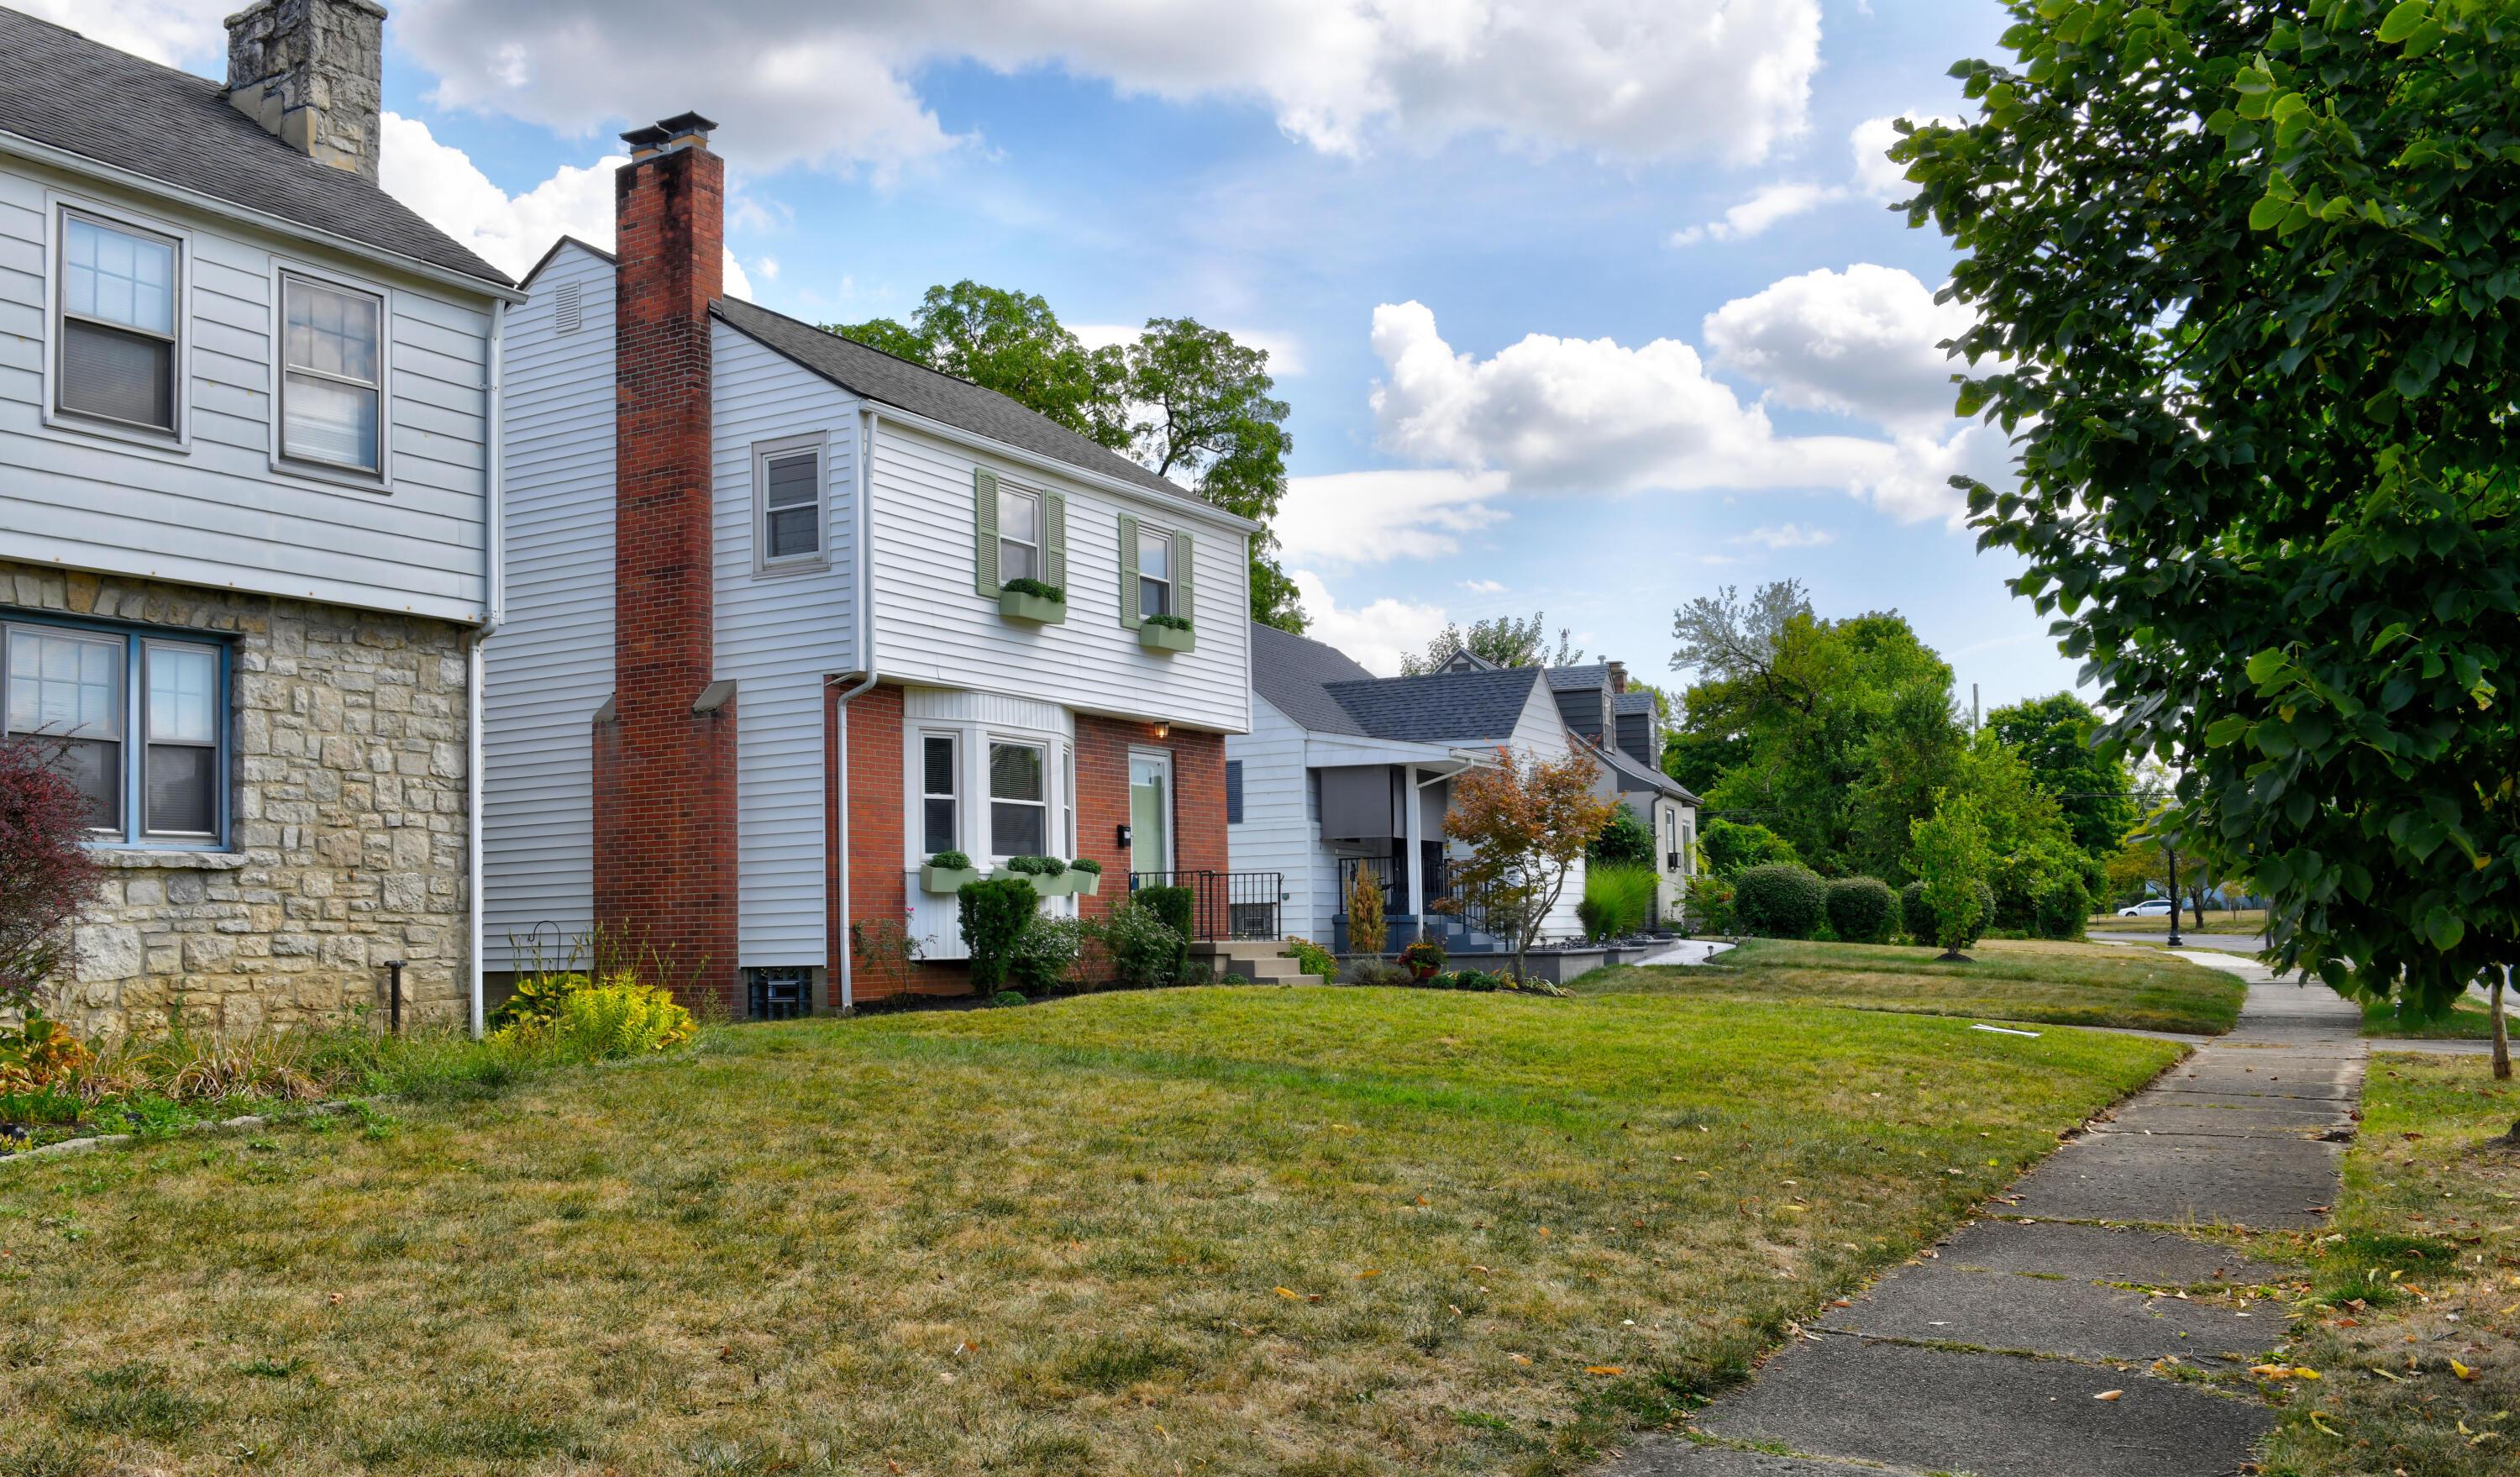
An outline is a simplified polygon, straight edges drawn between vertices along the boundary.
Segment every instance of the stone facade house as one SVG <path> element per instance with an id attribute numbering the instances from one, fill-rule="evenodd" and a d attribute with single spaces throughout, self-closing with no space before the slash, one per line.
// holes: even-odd
<path id="1" fill-rule="evenodd" d="M 616 252 L 563 239 L 529 275 L 507 335 L 506 621 L 491 644 L 485 829 L 489 968 L 512 973 L 601 924 L 667 957 L 678 989 L 736 1013 L 852 1007 L 892 993 L 968 988 L 950 880 L 923 869 L 938 853 L 963 852 L 984 873 L 1022 857 L 1091 858 L 1104 868 L 1091 896 L 1060 890 L 1042 906 L 1059 914 L 1107 910 L 1137 882 L 1179 878 L 1198 891 L 1208 924 L 1270 927 L 1278 896 L 1233 897 L 1225 845 L 1224 742 L 1249 726 L 1246 539 L 1255 527 L 1008 398 L 722 294 L 724 164 L 708 146 L 711 121 L 687 113 L 624 135 L 633 158 L 616 175 Z M 878 923 L 918 939 L 923 963 L 862 974 L 849 939 Z"/>
<path id="2" fill-rule="evenodd" d="M 480 640 L 497 619 L 498 343 L 504 309 L 519 295 L 503 275 L 386 195 L 377 182 L 382 10 L 368 0 L 261 0 L 233 17 L 227 84 L 154 65 L 11 11 L 0 17 L 0 722 L 56 740 L 87 798 L 109 888 L 75 930 L 73 966 L 48 1005 L 91 1031 L 146 1027 L 176 1012 L 197 1026 L 243 1032 L 382 1003 L 392 962 L 419 1015 L 461 1020 L 477 995 L 475 834 Z"/>

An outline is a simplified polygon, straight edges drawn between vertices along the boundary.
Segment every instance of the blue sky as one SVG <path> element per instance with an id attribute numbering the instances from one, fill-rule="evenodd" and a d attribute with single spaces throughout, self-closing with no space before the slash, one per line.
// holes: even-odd
<path id="1" fill-rule="evenodd" d="M 1988 0 L 1244 0 L 1231 7 L 1148 7 L 1120 0 L 952 0 L 912 8 L 777 0 L 697 7 L 671 0 L 406 0 L 388 24 L 386 184 L 513 271 L 561 232 L 608 234 L 609 165 L 619 128 L 694 107 L 717 118 L 733 180 L 732 280 L 764 305 L 819 321 L 905 313 L 929 284 L 966 277 L 1039 293 L 1091 339 L 1161 315 L 1193 315 L 1272 349 L 1296 446 L 1282 534 L 1322 634 L 1383 669 L 1444 620 L 1544 609 L 1589 649 L 1666 682 L 1672 607 L 1721 585 L 1802 578 L 1823 615 L 1897 607 L 1994 703 L 2073 685 L 2038 615 L 2002 588 L 2010 566 L 1951 523 L 1950 470 L 2001 473 L 2001 438 L 1954 423 L 1935 342 L 1958 320 L 1930 301 L 1951 261 L 1941 239 L 1883 207 L 1895 182 L 1861 160 L 1888 116 L 1958 111 L 1951 61 L 1994 52 L 2003 17 Z M 221 67 L 219 19 L 238 0 L 33 0 L 92 35 L 207 73 Z"/>

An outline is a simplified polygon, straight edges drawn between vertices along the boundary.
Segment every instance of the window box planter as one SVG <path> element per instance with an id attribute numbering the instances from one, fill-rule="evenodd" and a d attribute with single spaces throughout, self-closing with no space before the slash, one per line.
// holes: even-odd
<path id="1" fill-rule="evenodd" d="M 1065 602 L 1012 589 L 1001 591 L 999 599 L 1000 613 L 1004 618 L 1043 625 L 1064 623 L 1067 618 L 1067 605 Z"/>
<path id="2" fill-rule="evenodd" d="M 1093 897 L 1099 895 L 1102 874 L 1096 872 L 1085 872 L 1077 870 L 1072 866 L 1062 878 L 1069 883 L 1072 895 L 1080 897 Z"/>
<path id="3" fill-rule="evenodd" d="M 1143 623 L 1138 632 L 1140 645 L 1146 649 L 1171 652 L 1185 652 L 1194 649 L 1194 631 L 1150 623 Z"/>
<path id="4" fill-rule="evenodd" d="M 924 893 L 955 896 L 963 885 L 979 879 L 984 875 L 977 868 L 941 868 L 928 863 L 920 869 L 921 889 Z"/>
<path id="5" fill-rule="evenodd" d="M 1006 874 L 1021 877 L 1032 885 L 1038 894 L 1045 898 L 1069 896 L 1073 889 L 1071 875 L 1065 873 L 1055 875 L 1020 873 L 1010 873 Z"/>

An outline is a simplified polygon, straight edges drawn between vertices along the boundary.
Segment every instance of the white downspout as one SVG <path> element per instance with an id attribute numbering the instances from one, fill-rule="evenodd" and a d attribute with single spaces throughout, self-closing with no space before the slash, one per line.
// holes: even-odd
<path id="1" fill-rule="evenodd" d="M 485 654 L 482 647 L 504 619 L 504 332 L 508 301 L 500 299 L 493 302 L 488 358 L 487 412 L 490 425 L 484 537 L 486 616 L 468 642 L 467 690 L 468 891 L 471 936 L 468 1027 L 474 1040 L 482 1036 L 485 1023 L 485 917 L 483 860 L 484 800 L 483 758 Z"/>
<path id="2" fill-rule="evenodd" d="M 830 679 L 829 687 L 855 675 L 860 679 L 835 696 L 834 804 L 836 856 L 831 860 L 836 879 L 840 1010 L 854 1010 L 852 921 L 849 882 L 848 704 L 879 682 L 874 654 L 871 540 L 871 474 L 877 415 L 861 401 L 856 473 L 856 528 L 853 540 L 854 587 L 858 604 L 853 644 L 862 671 Z"/>

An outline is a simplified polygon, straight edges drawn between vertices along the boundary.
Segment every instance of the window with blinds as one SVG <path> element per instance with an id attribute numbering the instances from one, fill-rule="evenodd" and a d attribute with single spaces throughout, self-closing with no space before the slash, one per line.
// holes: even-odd
<path id="1" fill-rule="evenodd" d="M 62 216 L 57 326 L 56 405 L 63 412 L 170 433 L 177 427 L 180 255 L 176 241 L 68 210 Z"/>

